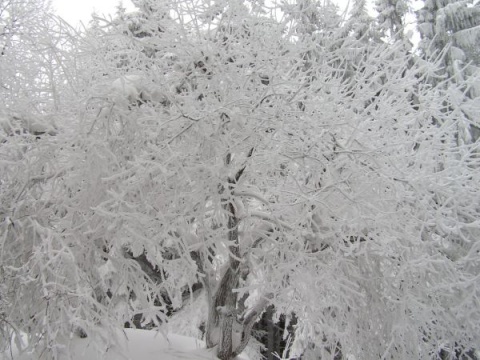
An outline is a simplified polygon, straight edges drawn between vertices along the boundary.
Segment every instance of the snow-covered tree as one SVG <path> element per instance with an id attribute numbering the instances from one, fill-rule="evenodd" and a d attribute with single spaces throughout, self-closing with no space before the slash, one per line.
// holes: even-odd
<path id="1" fill-rule="evenodd" d="M 394 39 L 403 39 L 405 30 L 405 18 L 408 12 L 409 3 L 404 0 L 377 0 L 375 4 L 378 13 L 377 20 L 379 27 L 384 34 Z"/>
<path id="2" fill-rule="evenodd" d="M 9 345 L 12 334 L 24 331 L 36 342 L 52 329 L 53 323 L 47 324 L 42 319 L 41 311 L 49 301 L 43 291 L 48 277 L 39 277 L 36 266 L 45 262 L 39 258 L 49 253 L 40 253 L 41 241 L 52 229 L 50 218 L 51 202 L 48 197 L 58 178 L 55 154 L 61 146 L 57 141 L 58 125 L 68 118 L 71 96 L 66 94 L 76 94 L 74 55 L 70 51 L 75 42 L 73 29 L 50 13 L 47 1 L 0 1 L 0 44 L 2 48 L 0 59 L 0 234 L 1 241 L 0 264 L 0 325 L 1 349 Z M 47 318 L 55 318 L 44 312 Z M 24 290 L 16 293 L 18 287 Z M 38 299 L 33 302 L 25 299 Z"/>
<path id="3" fill-rule="evenodd" d="M 35 0 L 0 1 L 0 59 L 2 107 L 12 112 L 21 112 L 22 108 L 33 109 L 38 113 L 44 113 L 53 107 L 59 108 L 62 98 L 61 94 L 63 83 L 68 81 L 69 85 L 73 78 L 74 67 L 68 70 L 64 67 L 68 50 L 71 46 L 73 30 L 60 20 L 49 13 L 49 7 L 47 1 Z"/>
<path id="4" fill-rule="evenodd" d="M 418 26 L 421 36 L 420 48 L 427 61 L 436 62 L 440 65 L 436 73 L 428 73 L 431 82 L 437 84 L 443 84 L 449 97 L 451 97 L 452 106 L 450 111 L 460 111 L 466 114 L 466 122 L 458 124 L 459 141 L 470 142 L 472 137 L 476 139 L 479 135 L 478 110 L 480 102 L 480 90 L 477 76 L 480 72 L 478 52 L 478 44 L 480 40 L 480 6 L 478 2 L 460 0 L 444 1 L 431 1 L 427 0 L 422 9 L 417 12 Z M 458 85 L 450 87 L 452 82 Z"/>
<path id="5" fill-rule="evenodd" d="M 345 26 L 345 30 L 348 31 L 350 36 L 357 40 L 362 40 L 363 42 L 367 42 L 371 40 L 375 40 L 379 37 L 373 26 L 374 21 L 372 17 L 368 14 L 367 4 L 367 0 L 354 0 L 352 3 L 352 7 L 349 12 L 349 16 L 346 22 Z"/>
<path id="6" fill-rule="evenodd" d="M 454 76 L 456 72 L 456 61 L 464 62 L 466 58 L 478 66 L 478 53 L 477 45 L 479 41 L 480 5 L 476 1 L 454 0 L 449 1 L 425 1 L 424 7 L 418 11 L 418 27 L 422 37 L 421 48 L 426 55 L 436 54 L 438 56 L 444 50 L 450 52 L 445 58 L 445 60 L 450 76 Z"/>
<path id="7" fill-rule="evenodd" d="M 401 50 L 403 45 L 369 40 L 364 28 L 352 27 L 342 33 L 350 36 L 334 44 L 318 40 L 323 27 L 298 26 L 298 19 L 316 19 L 315 11 L 293 18 L 293 11 L 307 11 L 308 7 L 289 7 L 283 17 L 268 4 L 236 2 L 163 3 L 138 0 L 139 12 L 112 23 L 98 19 L 91 35 L 86 34 L 78 51 L 79 101 L 67 103 L 70 116 L 55 137 L 45 137 L 20 148 L 16 137 L 6 137 L 0 148 L 2 164 L 17 160 L 17 165 L 0 174 L 2 205 L 2 263 L 1 323 L 3 334 L 27 332 L 31 346 L 54 356 L 68 350 L 68 338 L 79 330 L 100 347 L 112 341 L 108 330 L 142 315 L 143 323 L 164 324 L 171 309 L 178 309 L 200 281 L 206 294 L 205 342 L 223 360 L 231 360 L 247 346 L 253 324 L 271 304 L 278 314 L 295 315 L 297 323 L 289 356 L 300 355 L 313 342 L 322 358 L 338 356 L 361 358 L 427 359 L 467 351 L 480 343 L 478 207 L 478 142 L 459 143 L 451 129 L 466 118 L 463 112 L 443 111 L 454 100 L 440 87 L 425 81 L 425 66 L 435 66 Z M 27 173 L 22 182 L 15 181 L 18 173 Z"/>

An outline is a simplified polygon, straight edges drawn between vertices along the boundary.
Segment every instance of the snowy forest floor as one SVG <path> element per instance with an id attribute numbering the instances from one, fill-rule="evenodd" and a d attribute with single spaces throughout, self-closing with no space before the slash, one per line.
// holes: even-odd
<path id="1" fill-rule="evenodd" d="M 82 339 L 79 338 L 72 341 L 69 350 L 61 360 L 150 360 L 212 360 L 217 359 L 213 349 L 205 349 L 205 345 L 203 341 L 189 337 L 173 334 L 169 334 L 165 337 L 162 333 L 155 331 L 132 329 L 124 329 L 124 335 L 121 335 L 125 342 L 109 348 L 107 352 L 100 355 L 92 345 L 88 338 Z M 11 360 L 39 360 L 43 359 L 42 355 L 29 353 L 19 354 L 14 352 L 9 354 L 0 354 L 0 359 Z M 237 360 L 249 360 L 247 356 L 241 355 Z"/>

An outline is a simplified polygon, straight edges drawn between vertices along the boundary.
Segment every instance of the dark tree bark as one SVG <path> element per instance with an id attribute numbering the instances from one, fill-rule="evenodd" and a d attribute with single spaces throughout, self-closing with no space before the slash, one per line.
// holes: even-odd
<path id="1" fill-rule="evenodd" d="M 214 281 L 207 274 L 205 281 L 209 306 L 209 311 L 206 329 L 206 342 L 208 349 L 217 346 L 217 357 L 222 360 L 231 360 L 241 353 L 245 348 L 251 336 L 251 332 L 254 322 L 261 314 L 268 303 L 268 299 L 263 299 L 246 314 L 241 317 L 238 309 L 241 305 L 242 299 L 238 299 L 238 294 L 234 291 L 239 285 L 242 271 L 240 267 L 242 255 L 240 252 L 238 226 L 240 221 L 234 202 L 234 187 L 244 173 L 246 166 L 242 166 L 233 176 L 228 178 L 226 187 L 222 185 L 219 189 L 227 216 L 228 241 L 229 257 L 225 271 L 214 291 L 213 286 Z M 227 154 L 225 162 L 228 166 L 231 162 L 231 154 Z M 247 159 L 253 154 L 253 148 L 247 155 Z"/>

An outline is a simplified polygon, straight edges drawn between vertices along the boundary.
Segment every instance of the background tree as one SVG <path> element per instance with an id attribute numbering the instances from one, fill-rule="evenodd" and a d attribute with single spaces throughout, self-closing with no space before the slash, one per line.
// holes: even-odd
<path id="1" fill-rule="evenodd" d="M 376 2 L 376 10 L 378 13 L 377 20 L 380 30 L 387 36 L 393 39 L 403 39 L 405 35 L 405 18 L 408 12 L 409 8 L 408 2 L 403 0 L 395 0 L 391 1 L 380 0 Z"/>
<path id="2" fill-rule="evenodd" d="M 478 114 L 480 93 L 477 81 L 479 70 L 478 43 L 480 39 L 479 25 L 480 21 L 480 8 L 478 2 L 464 1 L 446 1 L 440 2 L 426 1 L 424 7 L 417 12 L 418 22 L 418 28 L 422 39 L 419 45 L 424 57 L 429 61 L 439 62 L 438 73 L 428 73 L 430 81 L 436 84 L 442 83 L 451 99 L 452 107 L 447 111 L 460 111 L 466 114 L 465 122 L 459 122 L 457 131 L 459 142 L 469 142 L 478 138 L 479 134 Z M 449 86 L 453 82 L 458 86 Z"/>
<path id="3" fill-rule="evenodd" d="M 56 211 L 50 198 L 54 193 L 62 172 L 69 168 L 64 164 L 57 164 L 59 151 L 65 143 L 57 136 L 59 128 L 68 122 L 73 94 L 78 95 L 76 84 L 76 69 L 72 49 L 75 44 L 75 34 L 72 28 L 50 13 L 48 3 L 41 1 L 0 1 L 0 42 L 2 49 L 0 57 L 0 101 L 1 105 L 0 118 L 0 233 L 2 248 L 0 255 L 0 326 L 2 350 L 9 345 L 14 333 L 19 343 L 19 332 L 26 332 L 31 344 L 37 344 L 41 338 L 50 343 L 49 333 L 55 332 L 55 322 L 45 323 L 44 319 L 53 320 L 61 309 L 50 305 L 54 299 L 48 289 L 61 286 L 61 280 L 57 283 L 51 279 L 59 277 L 64 269 L 55 267 L 48 269 L 41 264 L 48 263 L 48 257 L 58 255 L 44 250 L 50 246 L 51 236 L 56 230 L 51 218 Z M 24 299 L 37 299 L 31 303 Z M 59 269 L 58 275 L 52 274 Z"/>

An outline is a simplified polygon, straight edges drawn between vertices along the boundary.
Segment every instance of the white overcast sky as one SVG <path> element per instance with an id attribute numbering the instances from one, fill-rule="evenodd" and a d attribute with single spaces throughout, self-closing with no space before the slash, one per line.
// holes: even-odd
<path id="1" fill-rule="evenodd" d="M 87 26 L 93 12 L 95 12 L 99 15 L 103 15 L 107 16 L 115 13 L 116 6 L 119 4 L 120 0 L 52 0 L 52 5 L 57 14 L 72 25 L 77 25 L 81 21 Z M 134 10 L 135 8 L 130 0 L 121 0 L 123 6 L 128 10 Z M 343 9 L 348 0 L 333 0 Z"/>
<path id="2" fill-rule="evenodd" d="M 108 16 L 108 14 L 114 14 L 116 7 L 120 2 L 119 0 L 52 0 L 52 6 L 56 13 L 72 25 L 76 25 L 81 21 L 87 26 L 93 12 L 95 12 L 99 15 L 103 15 Z M 122 0 L 123 6 L 129 10 L 135 9 L 130 0 Z"/>
<path id="3" fill-rule="evenodd" d="M 114 14 L 117 5 L 121 2 L 128 12 L 135 10 L 135 8 L 130 0 L 52 0 L 52 5 L 57 14 L 59 15 L 72 25 L 77 26 L 81 20 L 86 26 L 91 18 L 91 14 L 95 11 L 99 16 L 104 15 L 108 18 L 109 14 Z M 352 2 L 352 0 L 334 0 L 340 7 L 341 11 L 345 9 L 346 5 Z M 412 40 L 414 44 L 418 44 L 419 38 L 418 34 L 415 30 Z M 414 0 L 412 6 L 418 9 L 421 4 L 420 0 Z M 413 15 L 409 15 L 407 22 L 413 22 Z M 369 0 L 370 8 L 373 4 L 373 0 Z M 415 29 L 411 24 L 408 28 Z"/>

